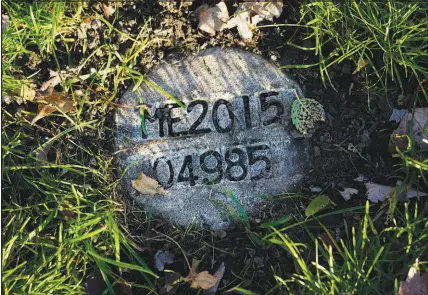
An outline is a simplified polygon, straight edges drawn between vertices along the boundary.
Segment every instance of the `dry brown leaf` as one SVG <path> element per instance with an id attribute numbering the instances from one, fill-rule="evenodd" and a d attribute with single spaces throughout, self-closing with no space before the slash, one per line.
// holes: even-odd
<path id="1" fill-rule="evenodd" d="M 44 91 L 49 88 L 50 89 L 54 87 L 60 83 L 61 81 L 61 79 L 57 71 L 49 70 L 50 74 L 50 78 L 48 81 L 44 82 L 40 88 L 40 91 Z"/>
<path id="2" fill-rule="evenodd" d="M 20 93 L 20 97 L 21 97 L 26 101 L 33 101 L 36 95 L 36 91 L 29 86 L 25 84 L 22 84 Z"/>
<path id="3" fill-rule="evenodd" d="M 387 197 L 392 195 L 395 194 L 395 187 L 387 186 L 374 183 L 370 182 L 366 182 L 365 185 L 367 190 L 366 194 L 368 199 L 369 200 L 374 203 L 376 203 L 384 201 Z M 411 190 L 407 190 L 405 195 L 406 199 L 409 199 L 415 197 L 420 197 L 428 195 L 426 193 L 410 189 Z"/>
<path id="4" fill-rule="evenodd" d="M 147 176 L 142 172 L 141 172 L 137 179 L 131 181 L 132 187 L 141 193 L 146 195 L 150 195 L 152 197 L 158 194 L 163 195 L 167 195 L 168 193 L 167 191 L 163 189 L 161 185 L 155 180 Z"/>
<path id="5" fill-rule="evenodd" d="M 421 277 L 419 269 L 419 261 L 417 258 L 414 264 L 409 270 L 408 275 L 405 281 L 400 282 L 399 290 L 395 295 L 428 295 L 428 271 Z"/>
<path id="6" fill-rule="evenodd" d="M 234 17 L 230 20 L 228 24 L 228 29 L 237 26 L 239 35 L 244 39 L 250 39 L 253 35 L 252 30 L 257 23 L 263 20 L 273 20 L 273 17 L 278 17 L 282 14 L 283 1 L 276 1 L 271 3 L 251 2 L 246 2 L 239 4 Z"/>
<path id="7" fill-rule="evenodd" d="M 227 27 L 227 23 L 229 16 L 227 8 L 225 2 L 219 2 L 215 7 L 211 7 L 205 10 L 200 14 L 199 19 L 199 23 L 198 27 L 199 29 L 208 33 L 212 36 L 215 36 L 216 31 L 220 31 Z"/>
<path id="8" fill-rule="evenodd" d="M 191 287 L 194 288 L 208 289 L 212 287 L 216 284 L 217 280 L 216 278 L 207 271 L 203 271 L 203 272 L 197 274 L 191 281 Z"/>
<path id="9" fill-rule="evenodd" d="M 44 101 L 48 104 L 39 103 L 37 116 L 32 120 L 31 124 L 33 124 L 39 120 L 49 115 L 51 113 L 60 110 L 64 113 L 70 112 L 74 109 L 74 105 L 73 101 L 69 98 L 56 91 L 53 91 L 52 94 L 41 97 L 41 101 Z"/>
<path id="10" fill-rule="evenodd" d="M 428 145 L 422 139 L 428 139 L 428 129 L 427 125 L 428 119 L 428 108 L 415 108 L 414 113 L 412 112 L 405 114 L 402 119 L 399 126 L 396 131 L 397 134 L 402 135 L 410 135 L 410 131 L 413 130 L 414 140 L 417 142 L 424 148 L 428 148 Z"/>
<path id="11" fill-rule="evenodd" d="M 342 191 L 339 191 L 339 192 L 344 199 L 346 201 L 350 200 L 352 195 L 357 194 L 358 192 L 358 190 L 353 188 L 346 188 Z"/>
<path id="12" fill-rule="evenodd" d="M 184 280 L 191 283 L 191 287 L 194 288 L 205 289 L 209 289 L 214 286 L 217 282 L 217 278 L 212 275 L 207 272 L 209 271 L 204 271 L 200 273 L 197 273 L 197 268 L 200 262 L 199 260 L 193 259 L 192 264 L 192 266 L 189 272 L 189 274 Z"/>
<path id="13" fill-rule="evenodd" d="M 214 295 L 217 291 L 218 286 L 220 282 L 224 275 L 225 270 L 225 266 L 223 262 L 222 262 L 220 266 L 216 272 L 212 275 L 217 279 L 217 282 L 210 288 L 203 291 L 203 295 Z"/>
<path id="14" fill-rule="evenodd" d="M 109 18 L 109 17 L 113 15 L 115 11 L 115 7 L 114 7 L 110 4 L 106 4 L 102 3 L 101 7 L 104 15 L 108 20 Z"/>
<path id="15" fill-rule="evenodd" d="M 54 143 L 49 143 L 41 149 L 40 149 L 36 155 L 36 158 L 41 161 L 48 161 L 48 154 L 53 144 Z"/>

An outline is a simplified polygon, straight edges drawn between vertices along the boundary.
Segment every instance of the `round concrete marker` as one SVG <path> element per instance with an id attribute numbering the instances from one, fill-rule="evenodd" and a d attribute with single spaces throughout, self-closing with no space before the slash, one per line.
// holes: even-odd
<path id="1" fill-rule="evenodd" d="M 131 105 L 147 104 L 148 109 L 117 108 L 115 119 L 117 124 L 117 143 L 120 167 L 124 173 L 123 184 L 131 197 L 143 204 L 154 213 L 182 226 L 194 224 L 216 229 L 228 227 L 232 219 L 228 212 L 237 208 L 229 194 L 233 194 L 249 215 L 255 212 L 265 196 L 272 196 L 291 191 L 302 176 L 304 164 L 308 159 L 307 147 L 303 143 L 292 138 L 288 131 L 291 126 L 290 112 L 291 104 L 296 94 L 303 97 L 299 86 L 262 57 L 241 50 L 212 48 L 178 62 L 158 65 L 147 78 L 148 83 L 142 83 L 138 89 L 130 89 L 120 100 L 120 104 Z M 158 195 L 153 197 L 141 194 L 131 186 L 131 181 L 137 178 L 141 172 L 158 181 L 167 192 L 168 196 Z M 174 101 L 171 96 L 181 101 L 183 105 Z"/>

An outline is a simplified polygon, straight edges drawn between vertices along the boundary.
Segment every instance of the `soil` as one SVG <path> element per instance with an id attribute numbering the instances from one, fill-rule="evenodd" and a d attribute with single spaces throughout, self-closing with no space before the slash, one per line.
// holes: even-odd
<path id="1" fill-rule="evenodd" d="M 385 92 L 373 90 L 367 91 L 365 76 L 361 73 L 353 74 L 355 66 L 350 60 L 331 68 L 331 82 L 323 83 L 318 68 L 286 70 L 301 86 L 307 97 L 316 99 L 323 105 L 328 119 L 318 127 L 309 139 L 314 144 L 316 154 L 298 191 L 304 198 L 286 196 L 262 207 L 258 215 L 249 218 L 253 232 L 260 232 L 259 224 L 291 214 L 299 218 L 312 197 L 318 195 L 313 188 L 320 188 L 323 194 L 327 194 L 336 205 L 332 210 L 364 205 L 366 201 L 364 184 L 353 180 L 362 175 L 374 182 L 387 185 L 395 185 L 398 176 L 404 176 L 396 167 L 400 160 L 392 157 L 388 151 L 389 136 L 398 125 L 388 121 L 391 109 L 385 101 Z M 253 243 L 242 224 L 238 223 L 225 233 L 202 230 L 187 231 L 175 227 L 166 221 L 153 217 L 148 228 L 146 215 L 135 210 L 136 205 L 125 198 L 128 227 L 133 238 L 138 241 L 142 257 L 151 262 L 157 249 L 170 250 L 175 256 L 174 263 L 166 267 L 186 277 L 189 271 L 181 251 L 165 234 L 179 243 L 189 259 L 194 258 L 203 259 L 199 269 L 214 272 L 223 261 L 227 267 L 218 294 L 238 285 L 257 293 L 263 293 L 276 285 L 273 276 L 285 276 L 294 272 L 294 262 L 290 255 L 278 247 L 263 248 Z M 311 47 L 303 39 L 303 31 L 282 27 L 263 29 L 249 42 L 242 41 L 235 29 L 222 31 L 213 38 L 197 30 L 197 16 L 192 12 L 203 3 L 198 0 L 188 6 L 175 2 L 164 2 L 164 6 L 152 3 L 155 1 L 123 2 L 119 12 L 120 18 L 115 25 L 118 29 L 138 33 L 142 24 L 151 18 L 151 34 L 174 42 L 164 41 L 152 46 L 139 57 L 136 68 L 145 74 L 157 63 L 169 56 L 185 56 L 212 46 L 237 47 L 260 54 L 277 65 L 300 64 L 313 64 L 317 58 L 311 53 L 286 45 L 289 40 L 301 46 Z M 92 151 L 112 152 L 112 134 L 109 130 L 113 130 L 111 113 L 102 120 L 103 127 L 101 136 L 97 131 L 86 131 L 78 140 Z M 344 221 L 351 227 L 361 217 L 356 213 L 320 219 L 335 234 L 342 235 Z M 127 42 L 122 42 L 114 33 L 109 37 L 100 27 L 88 31 L 99 44 L 112 44 L 124 53 L 131 45 Z M 179 284 L 168 293 L 162 292 L 166 280 L 171 279 L 171 273 L 157 272 L 160 277 L 155 286 L 161 294 L 198 294 L 187 284 Z M 276 23 L 295 23 L 298 19 L 298 1 L 285 1 L 284 13 Z M 94 50 L 89 50 L 83 55 L 80 48 L 75 48 L 71 66 L 66 55 L 57 55 L 61 67 L 75 66 Z M 41 70 L 36 78 L 41 82 L 49 79 L 49 69 L 56 68 L 55 59 L 45 59 L 37 67 Z M 346 188 L 356 188 L 359 192 L 346 203 L 338 191 Z M 290 235 L 301 241 L 311 241 L 304 229 L 290 231 Z M 29 65 L 30 56 L 24 55 L 19 62 L 26 76 L 33 72 Z M 63 157 L 72 157 L 75 147 L 55 147 L 63 152 Z M 417 85 L 414 81 L 408 81 L 404 88 L 409 90 L 405 95 L 412 96 Z M 88 120 L 98 116 L 96 108 L 100 106 L 95 106 L 85 111 Z M 133 282 L 141 280 L 133 272 L 125 273 L 124 280 Z M 312 223 L 307 226 L 312 229 L 314 236 L 323 231 L 317 223 Z M 118 99 L 133 82 L 128 81 L 119 88 Z M 90 68 L 97 68 L 97 63 L 88 64 L 82 69 L 88 73 Z M 388 97 L 398 96 L 398 90 L 392 88 Z M 43 128 L 50 129 L 55 127 L 41 121 Z M 57 43 L 59 53 L 64 45 Z M 213 5 L 216 1 L 205 1 L 206 4 Z M 155 269 L 153 262 L 148 267 Z M 9 105 L 16 110 L 17 105 Z M 136 290 L 133 294 L 143 294 Z M 234 6 L 229 5 L 231 13 Z M 43 130 L 38 136 L 43 137 Z"/>

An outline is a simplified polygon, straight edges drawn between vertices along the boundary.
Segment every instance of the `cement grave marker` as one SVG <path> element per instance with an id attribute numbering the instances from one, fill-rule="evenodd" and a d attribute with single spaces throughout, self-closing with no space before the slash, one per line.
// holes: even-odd
<path id="1" fill-rule="evenodd" d="M 137 109 L 118 108 L 115 118 L 117 126 L 117 146 L 119 150 L 119 163 L 122 171 L 126 171 L 123 179 L 125 187 L 131 197 L 143 204 L 155 214 L 160 215 L 182 226 L 188 226 L 193 223 L 216 229 L 225 228 L 231 221 L 225 211 L 228 207 L 234 207 L 232 200 L 226 194 L 227 189 L 233 192 L 248 214 L 252 214 L 262 200 L 261 196 L 272 196 L 291 190 L 302 176 L 304 163 L 307 159 L 307 147 L 291 137 L 288 130 L 291 126 L 290 113 L 291 104 L 297 92 L 302 97 L 300 87 L 262 57 L 241 50 L 212 48 L 178 62 L 157 66 L 147 78 L 156 85 L 143 84 L 135 91 L 130 89 L 120 100 L 121 104 L 132 105 L 147 104 L 150 110 L 144 112 Z M 131 187 L 131 180 L 136 179 L 141 171 L 157 180 L 169 192 L 168 196 L 146 197 Z M 175 103 L 166 92 L 183 102 L 184 106 Z"/>

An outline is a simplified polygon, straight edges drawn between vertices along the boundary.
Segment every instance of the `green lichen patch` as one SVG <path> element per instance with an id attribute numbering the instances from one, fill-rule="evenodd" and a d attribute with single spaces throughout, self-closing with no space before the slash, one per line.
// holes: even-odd
<path id="1" fill-rule="evenodd" d="M 309 129 L 315 128 L 315 122 L 320 121 L 325 121 L 325 112 L 322 105 L 317 101 L 313 99 L 305 98 L 303 99 L 297 99 L 293 101 L 291 115 L 292 121 L 295 126 L 297 130 L 303 134 L 307 134 Z"/>

